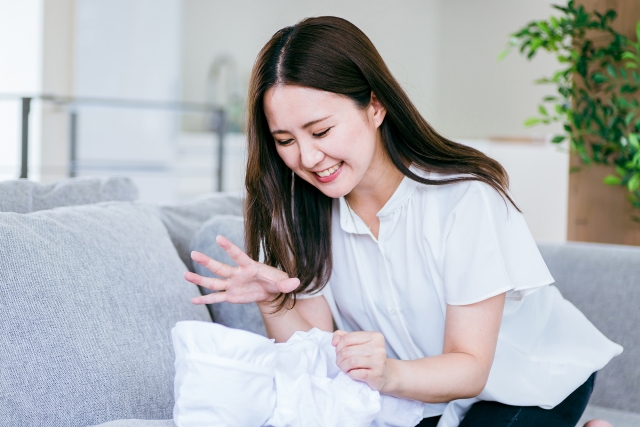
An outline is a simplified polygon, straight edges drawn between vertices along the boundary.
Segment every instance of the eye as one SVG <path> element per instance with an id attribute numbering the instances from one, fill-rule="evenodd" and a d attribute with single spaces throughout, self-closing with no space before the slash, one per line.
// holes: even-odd
<path id="1" fill-rule="evenodd" d="M 279 145 L 284 146 L 288 145 L 294 140 L 292 139 L 285 140 L 283 141 L 279 140 L 275 139 L 275 140 Z"/>
<path id="2" fill-rule="evenodd" d="M 319 133 L 313 133 L 313 137 L 319 137 L 317 138 L 325 136 L 329 131 L 331 128 L 331 127 Z"/>

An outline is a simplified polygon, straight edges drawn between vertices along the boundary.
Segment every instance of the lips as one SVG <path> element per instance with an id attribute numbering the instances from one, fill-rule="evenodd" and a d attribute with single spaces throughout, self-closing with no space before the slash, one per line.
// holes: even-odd
<path id="1" fill-rule="evenodd" d="M 317 175 L 321 177 L 327 177 L 337 171 L 342 164 L 344 162 L 341 162 L 325 170 L 318 172 L 313 172 Z"/>
<path id="2" fill-rule="evenodd" d="M 314 176 L 315 176 L 317 180 L 323 183 L 327 183 L 332 181 L 336 179 L 340 173 L 342 169 L 343 162 L 340 163 L 320 172 L 314 172 Z"/>

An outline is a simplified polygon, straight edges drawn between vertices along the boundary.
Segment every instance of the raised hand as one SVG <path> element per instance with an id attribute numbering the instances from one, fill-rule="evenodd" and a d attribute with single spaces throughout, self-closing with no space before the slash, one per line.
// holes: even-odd
<path id="1" fill-rule="evenodd" d="M 223 236 L 217 236 L 216 241 L 220 247 L 224 249 L 238 266 L 234 267 L 215 260 L 199 252 L 192 252 L 191 257 L 194 261 L 202 265 L 221 278 L 207 278 L 191 272 L 185 272 L 184 277 L 187 281 L 217 292 L 193 298 L 191 302 L 195 304 L 207 304 L 223 302 L 236 303 L 247 303 L 264 301 L 272 298 L 278 294 L 291 292 L 299 286 L 300 282 L 298 278 L 289 278 L 286 273 L 275 268 L 253 260 L 244 252 Z"/>

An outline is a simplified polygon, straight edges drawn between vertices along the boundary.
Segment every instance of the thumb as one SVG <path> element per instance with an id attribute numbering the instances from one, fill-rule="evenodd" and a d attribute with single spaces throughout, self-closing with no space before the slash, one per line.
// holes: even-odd
<path id="1" fill-rule="evenodd" d="M 348 332 L 342 330 L 338 330 L 333 333 L 332 341 L 332 345 L 335 347 L 338 345 L 342 337 L 348 334 Z"/>
<path id="2" fill-rule="evenodd" d="M 281 293 L 289 293 L 295 290 L 300 284 L 300 280 L 297 278 L 287 278 L 277 283 L 277 286 Z"/>

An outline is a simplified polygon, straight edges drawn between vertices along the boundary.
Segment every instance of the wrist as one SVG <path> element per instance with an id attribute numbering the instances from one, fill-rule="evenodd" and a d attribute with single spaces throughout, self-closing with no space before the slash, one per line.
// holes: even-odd
<path id="1" fill-rule="evenodd" d="M 387 358 L 386 367 L 386 375 L 385 383 L 380 392 L 384 394 L 393 395 L 399 395 L 401 392 L 401 375 L 402 361 L 390 358 Z"/>
<path id="2" fill-rule="evenodd" d="M 276 308 L 277 306 L 275 302 L 272 301 L 277 297 L 277 294 L 270 294 L 270 296 L 266 299 L 262 301 L 255 301 L 258 306 L 258 307 L 263 314 L 269 314 L 273 312 Z"/>

